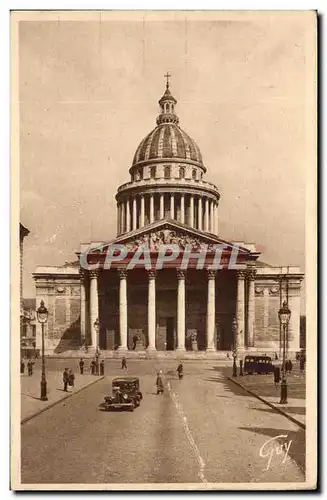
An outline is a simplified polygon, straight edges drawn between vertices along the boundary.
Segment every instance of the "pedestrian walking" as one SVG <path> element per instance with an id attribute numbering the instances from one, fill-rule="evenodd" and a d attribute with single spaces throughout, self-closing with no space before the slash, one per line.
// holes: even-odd
<path id="1" fill-rule="evenodd" d="M 288 370 L 290 374 L 292 371 L 293 365 L 291 360 L 289 360 L 288 363 Z"/>
<path id="2" fill-rule="evenodd" d="M 165 393 L 164 392 L 164 386 L 163 382 L 162 371 L 161 371 L 157 373 L 156 385 L 157 389 L 157 395 Z"/>
<path id="3" fill-rule="evenodd" d="M 21 361 L 20 369 L 20 373 L 23 374 L 24 374 L 25 370 L 25 364 L 23 358 Z"/>
<path id="4" fill-rule="evenodd" d="M 103 376 L 104 374 L 104 361 L 103 359 L 100 363 L 100 375 Z"/>
<path id="5" fill-rule="evenodd" d="M 64 372 L 63 373 L 63 380 L 64 388 L 64 392 L 68 392 L 67 388 L 69 380 L 69 377 L 68 368 L 65 368 Z"/>
<path id="6" fill-rule="evenodd" d="M 280 372 L 280 368 L 279 366 L 275 366 L 274 369 L 274 381 L 275 387 L 277 387 L 281 379 Z"/>
<path id="7" fill-rule="evenodd" d="M 84 371 L 84 362 L 82 358 L 81 357 L 79 364 L 80 370 L 80 374 L 83 375 Z"/>
<path id="8" fill-rule="evenodd" d="M 121 368 L 123 369 L 127 369 L 127 361 L 125 357 L 123 357 L 122 360 Z"/>
<path id="9" fill-rule="evenodd" d="M 90 364 L 90 371 L 93 376 L 95 373 L 95 362 L 93 359 Z"/>
<path id="10" fill-rule="evenodd" d="M 75 376 L 73 372 L 71 371 L 73 370 L 69 370 L 68 377 L 68 382 L 70 387 L 74 387 Z"/>
<path id="11" fill-rule="evenodd" d="M 177 370 L 179 380 L 180 379 L 184 378 L 183 377 L 183 367 L 182 363 L 179 363 Z"/>
<path id="12" fill-rule="evenodd" d="M 34 363 L 29 359 L 28 364 L 27 362 L 28 374 L 30 376 L 34 375 L 33 374 L 33 365 Z"/>
<path id="13" fill-rule="evenodd" d="M 300 372 L 303 373 L 305 365 L 305 360 L 303 355 L 301 355 L 300 358 Z"/>

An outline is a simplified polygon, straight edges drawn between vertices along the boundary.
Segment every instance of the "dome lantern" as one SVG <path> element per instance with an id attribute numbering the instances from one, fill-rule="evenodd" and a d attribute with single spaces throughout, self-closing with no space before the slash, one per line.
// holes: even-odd
<path id="1" fill-rule="evenodd" d="M 167 79 L 165 92 L 161 98 L 158 102 L 161 108 L 161 112 L 156 121 L 157 125 L 164 123 L 173 123 L 178 124 L 179 120 L 175 112 L 175 105 L 177 104 L 177 100 L 173 97 L 169 89 L 169 79 L 171 76 L 168 72 L 165 76 Z"/>

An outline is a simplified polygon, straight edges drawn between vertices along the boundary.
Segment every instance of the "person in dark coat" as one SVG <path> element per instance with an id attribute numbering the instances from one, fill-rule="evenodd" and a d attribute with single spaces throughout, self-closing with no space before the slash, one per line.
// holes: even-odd
<path id="1" fill-rule="evenodd" d="M 275 366 L 274 369 L 274 383 L 276 387 L 279 383 L 281 379 L 280 371 L 280 367 L 279 366 Z"/>
<path id="2" fill-rule="evenodd" d="M 121 368 L 123 369 L 127 369 L 127 361 L 125 357 L 122 358 L 122 363 Z"/>
<path id="3" fill-rule="evenodd" d="M 95 373 L 95 362 L 93 359 L 90 364 L 90 370 L 92 375 L 96 374 Z"/>
<path id="4" fill-rule="evenodd" d="M 65 369 L 63 373 L 63 377 L 64 391 L 67 392 L 68 392 L 67 388 L 69 380 L 68 368 L 65 368 Z"/>
<path id="5" fill-rule="evenodd" d="M 25 365 L 24 360 L 21 360 L 20 371 L 21 374 L 24 374 L 25 370 Z"/>
<path id="6" fill-rule="evenodd" d="M 75 377 L 74 372 L 73 374 L 72 370 L 69 370 L 68 376 L 68 380 L 69 386 L 74 387 L 74 383 Z"/>
<path id="7" fill-rule="evenodd" d="M 28 375 L 31 376 L 33 375 L 33 363 L 29 358 L 28 364 L 27 362 L 28 371 Z"/>
<path id="8" fill-rule="evenodd" d="M 305 359 L 303 355 L 301 355 L 300 358 L 300 372 L 303 373 L 305 365 Z"/>
<path id="9" fill-rule="evenodd" d="M 183 378 L 183 367 L 182 363 L 179 363 L 177 370 L 178 375 L 179 379 Z"/>
<path id="10" fill-rule="evenodd" d="M 103 376 L 104 374 L 104 361 L 103 359 L 100 363 L 100 375 Z"/>
<path id="11" fill-rule="evenodd" d="M 291 373 L 293 366 L 292 362 L 290 359 L 288 362 L 288 369 L 289 373 Z"/>
<path id="12" fill-rule="evenodd" d="M 80 374 L 83 375 L 84 371 L 84 362 L 82 358 L 81 357 L 79 364 L 80 370 Z"/>

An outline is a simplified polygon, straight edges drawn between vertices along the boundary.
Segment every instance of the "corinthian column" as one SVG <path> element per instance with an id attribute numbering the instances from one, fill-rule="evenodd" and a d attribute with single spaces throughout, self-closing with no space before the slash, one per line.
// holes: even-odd
<path id="1" fill-rule="evenodd" d="M 192 194 L 190 197 L 189 215 L 189 225 L 192 227 L 194 227 L 194 197 Z"/>
<path id="2" fill-rule="evenodd" d="M 164 196 L 161 192 L 160 197 L 160 220 L 164 219 Z"/>
<path id="3" fill-rule="evenodd" d="M 148 272 L 149 283 L 148 281 L 148 345 L 147 350 L 152 351 L 156 350 L 156 344 L 155 346 L 156 336 L 156 298 L 155 275 L 155 271 L 152 270 Z"/>
<path id="4" fill-rule="evenodd" d="M 152 194 L 150 194 L 150 223 L 154 222 L 154 195 Z"/>
<path id="5" fill-rule="evenodd" d="M 236 313 L 237 319 L 237 325 L 236 342 L 237 348 L 244 348 L 244 331 L 245 299 L 245 272 L 242 270 L 237 271 L 237 309 Z"/>
<path id="6" fill-rule="evenodd" d="M 120 226 L 120 234 L 124 233 L 125 231 L 125 204 L 123 203 L 121 203 L 121 209 Z"/>
<path id="7" fill-rule="evenodd" d="M 174 196 L 172 193 L 170 196 L 170 218 L 174 220 L 175 216 L 175 212 L 174 208 L 175 208 L 174 204 L 175 204 Z"/>
<path id="8" fill-rule="evenodd" d="M 254 333 L 255 311 L 255 281 L 256 269 L 250 269 L 247 274 L 248 280 L 248 301 L 247 324 L 247 347 L 254 347 Z"/>
<path id="9" fill-rule="evenodd" d="M 207 272 L 208 287 L 207 302 L 207 351 L 215 351 L 216 349 L 214 340 L 215 330 L 215 280 L 216 272 L 211 270 Z"/>
<path id="10" fill-rule="evenodd" d="M 81 345 L 83 345 L 85 341 L 86 337 L 86 307 L 85 300 L 86 296 L 85 289 L 85 273 L 84 269 L 80 268 L 79 273 L 80 271 L 80 319 L 81 341 Z"/>
<path id="11" fill-rule="evenodd" d="M 181 194 L 180 212 L 180 217 L 181 223 L 185 223 L 185 198 L 184 194 Z"/>
<path id="12" fill-rule="evenodd" d="M 202 199 L 200 196 L 198 199 L 198 229 L 201 230 L 202 230 L 202 220 L 203 216 L 202 203 Z"/>
<path id="13" fill-rule="evenodd" d="M 121 235 L 120 234 L 120 230 L 121 220 L 120 222 L 121 216 L 121 206 L 118 202 L 117 204 L 117 236 Z"/>
<path id="14" fill-rule="evenodd" d="M 207 197 L 205 200 L 205 216 L 204 227 L 204 231 L 209 232 L 209 200 Z"/>
<path id="15" fill-rule="evenodd" d="M 185 351 L 185 271 L 179 270 L 178 268 L 177 273 L 178 282 L 177 299 L 177 350 L 181 351 Z"/>
<path id="16" fill-rule="evenodd" d="M 214 229 L 215 222 L 214 219 L 214 205 L 213 201 L 210 201 L 210 232 L 213 233 L 214 233 L 215 230 Z"/>
<path id="17" fill-rule="evenodd" d="M 89 271 L 90 281 L 90 319 L 91 341 L 92 347 L 95 348 L 97 347 L 97 337 L 98 333 L 95 324 L 96 320 L 98 320 L 99 312 L 98 289 L 98 270 L 93 270 Z"/>
<path id="18" fill-rule="evenodd" d="M 120 268 L 119 273 L 120 282 L 119 291 L 119 310 L 120 340 L 120 344 L 118 349 L 122 351 L 127 350 L 127 271 Z"/>
<path id="19" fill-rule="evenodd" d="M 131 218 L 130 205 L 130 201 L 128 200 L 126 200 L 126 232 L 129 232 L 131 229 Z"/>
<path id="20" fill-rule="evenodd" d="M 141 228 L 144 227 L 145 223 L 145 200 L 143 194 L 141 197 L 141 202 L 140 219 L 140 226 Z"/>
<path id="21" fill-rule="evenodd" d="M 137 227 L 137 199 L 135 196 L 133 199 L 133 225 L 132 229 L 135 230 Z"/>

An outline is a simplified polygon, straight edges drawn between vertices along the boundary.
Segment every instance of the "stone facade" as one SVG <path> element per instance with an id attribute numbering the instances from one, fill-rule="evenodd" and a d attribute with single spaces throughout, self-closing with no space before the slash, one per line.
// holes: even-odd
<path id="1" fill-rule="evenodd" d="M 160 113 L 156 121 L 157 126 L 140 142 L 129 169 L 130 181 L 118 187 L 116 196 L 117 208 L 117 233 L 115 239 L 92 242 L 81 246 L 75 265 L 56 268 L 38 268 L 35 274 L 37 305 L 42 298 L 49 311 L 49 319 L 45 330 L 46 351 L 59 353 L 86 345 L 91 349 L 114 350 L 124 353 L 133 348 L 147 352 L 176 351 L 178 355 L 188 350 L 211 353 L 237 349 L 244 352 L 253 350 L 278 351 L 280 344 L 278 310 L 285 298 L 293 312 L 288 330 L 288 351 L 299 351 L 300 325 L 300 288 L 303 277 L 298 268 L 277 268 L 261 265 L 255 245 L 242 242 L 228 242 L 220 238 L 218 228 L 218 210 L 220 199 L 218 188 L 204 178 L 207 171 L 197 144 L 180 128 L 175 109 L 177 102 L 171 93 L 167 82 L 166 90 L 159 102 Z M 156 264 L 163 247 L 169 245 L 173 256 L 161 267 Z M 131 266 L 140 251 L 147 254 L 144 265 Z M 217 247 L 221 248 L 219 270 L 215 265 Z M 234 254 L 238 255 L 235 261 L 239 270 L 230 265 Z M 40 345 L 40 325 L 38 325 L 36 345 Z M 188 264 L 183 268 L 185 256 Z"/>

